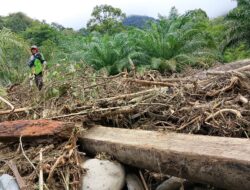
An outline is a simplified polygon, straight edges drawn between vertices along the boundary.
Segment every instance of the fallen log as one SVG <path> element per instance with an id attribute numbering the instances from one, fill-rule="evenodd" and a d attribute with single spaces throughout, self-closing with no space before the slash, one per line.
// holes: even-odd
<path id="1" fill-rule="evenodd" d="M 234 61 L 236 62 L 227 63 L 215 68 L 209 69 L 209 71 L 225 71 L 236 70 L 246 67 L 244 66 L 249 66 L 250 64 L 250 59 L 243 59 L 245 60 Z"/>
<path id="2" fill-rule="evenodd" d="M 45 137 L 52 136 L 62 138 L 68 138 L 71 134 L 72 131 L 74 127 L 74 123 L 68 123 L 56 121 L 42 120 L 17 120 L 15 121 L 7 121 L 0 123 L 0 141 L 8 141 L 8 142 L 12 141 L 19 140 L 20 137 L 25 140 L 26 139 L 30 139 L 40 137 L 44 138 Z"/>
<path id="3" fill-rule="evenodd" d="M 244 59 L 246 60 L 242 60 L 229 63 L 225 64 L 222 65 L 205 71 L 198 73 L 191 77 L 187 77 L 191 79 L 197 78 L 195 79 L 203 79 L 207 78 L 207 75 L 221 75 L 227 73 L 232 73 L 232 71 L 242 71 L 248 69 L 248 67 L 250 64 L 250 59 Z"/>
<path id="4" fill-rule="evenodd" d="M 153 171 L 170 175 L 187 179 L 192 181 L 209 184 L 219 187 L 231 190 L 237 189 L 248 190 L 250 186 L 250 141 L 247 139 L 217 137 L 179 134 L 175 133 L 163 133 L 150 131 L 122 129 L 116 128 L 110 128 L 97 126 L 90 129 L 83 135 L 79 138 L 84 150 L 93 154 L 105 152 L 115 157 L 117 160 L 126 164 Z"/>
<path id="5" fill-rule="evenodd" d="M 247 65 L 236 69 L 225 71 L 216 71 L 218 70 L 212 71 L 207 71 L 207 73 L 205 74 L 210 75 L 220 75 L 228 73 L 240 72 L 250 70 L 250 65 Z"/>

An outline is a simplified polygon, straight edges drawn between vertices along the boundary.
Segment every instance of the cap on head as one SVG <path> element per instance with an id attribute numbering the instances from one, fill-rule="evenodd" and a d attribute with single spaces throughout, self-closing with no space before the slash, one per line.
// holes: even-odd
<path id="1" fill-rule="evenodd" d="M 36 45 L 32 45 L 30 49 L 33 50 L 34 50 L 38 51 L 38 47 Z"/>

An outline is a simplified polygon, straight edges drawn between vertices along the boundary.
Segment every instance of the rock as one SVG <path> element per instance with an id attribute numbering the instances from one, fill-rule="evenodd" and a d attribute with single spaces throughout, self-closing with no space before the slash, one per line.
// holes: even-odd
<path id="1" fill-rule="evenodd" d="M 11 176 L 7 174 L 4 174 L 0 176 L 0 190 L 19 190 L 19 187 L 14 177 Z"/>
<path id="2" fill-rule="evenodd" d="M 162 184 L 157 187 L 156 190 L 178 190 L 182 185 L 185 180 L 180 178 L 174 177 L 172 177 L 170 178 L 162 183 Z"/>
<path id="3" fill-rule="evenodd" d="M 132 174 L 127 174 L 126 179 L 127 189 L 130 190 L 144 190 L 144 188 L 140 180 L 137 176 L 138 175 Z"/>
<path id="4" fill-rule="evenodd" d="M 83 176 L 82 181 L 82 190 L 120 190 L 123 188 L 125 180 L 125 173 L 124 169 L 121 164 L 107 160 L 91 159 L 89 159 L 82 164 L 82 167 L 87 170 L 86 174 Z"/>

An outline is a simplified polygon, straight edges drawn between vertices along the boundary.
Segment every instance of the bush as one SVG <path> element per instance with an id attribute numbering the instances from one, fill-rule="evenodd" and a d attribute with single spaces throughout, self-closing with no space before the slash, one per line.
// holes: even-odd
<path id="1" fill-rule="evenodd" d="M 250 57 L 250 51 L 249 47 L 246 43 L 242 42 L 240 43 L 239 43 L 234 46 L 227 49 L 226 50 L 224 54 L 224 61 L 227 62 L 231 62 L 237 60 L 248 58 Z"/>

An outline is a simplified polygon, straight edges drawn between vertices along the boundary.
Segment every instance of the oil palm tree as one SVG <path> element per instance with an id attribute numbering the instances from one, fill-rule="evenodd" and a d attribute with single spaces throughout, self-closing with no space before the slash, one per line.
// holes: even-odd
<path id="1" fill-rule="evenodd" d="M 124 68 L 128 68 L 129 66 L 129 59 L 133 59 L 136 63 L 136 59 L 141 56 L 141 52 L 137 51 L 135 45 L 131 39 L 130 35 L 126 32 L 121 32 L 123 33 L 116 34 L 112 36 L 108 35 L 100 36 L 93 38 L 92 42 L 89 43 L 88 48 L 88 49 L 85 54 L 85 61 L 90 64 L 96 69 L 100 69 L 105 67 L 109 72 L 111 74 L 115 74 L 119 72 Z"/>
<path id="2" fill-rule="evenodd" d="M 208 66 L 207 64 L 216 57 L 217 53 L 216 46 L 212 37 L 206 31 L 206 25 L 204 21 L 196 22 L 192 19 L 193 15 L 191 14 L 181 16 L 171 19 L 161 18 L 158 23 L 153 23 L 149 29 L 145 30 L 139 30 L 137 39 L 139 45 L 150 57 L 155 58 L 161 59 L 165 62 L 167 60 L 171 60 L 171 63 L 176 62 L 180 65 L 181 64 L 185 64 L 196 65 L 198 64 Z"/>
<path id="3" fill-rule="evenodd" d="M 229 13 L 226 18 L 227 19 L 227 23 L 228 29 L 226 32 L 224 43 L 224 50 L 228 47 L 232 45 L 236 44 L 239 42 L 247 42 L 249 45 L 250 41 L 250 34 L 249 32 L 250 28 L 250 24 L 249 20 L 250 16 L 250 1 L 248 0 L 237 0 L 238 4 L 237 7 L 230 12 Z"/>

